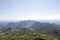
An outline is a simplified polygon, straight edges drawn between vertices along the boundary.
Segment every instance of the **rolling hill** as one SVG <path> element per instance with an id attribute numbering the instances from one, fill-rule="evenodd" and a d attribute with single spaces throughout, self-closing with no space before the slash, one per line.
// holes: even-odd
<path id="1" fill-rule="evenodd" d="M 36 38 L 41 38 L 45 39 L 44 35 L 46 35 L 46 40 L 51 39 L 50 40 L 54 39 L 53 40 L 57 39 L 56 40 L 60 38 L 60 27 L 54 24 L 47 23 L 43 23 L 38 21 L 28 20 L 25 21 L 16 22 L 12 22 L 4 23 L 2 25 L 0 22 L 0 37 L 4 38 L 7 37 L 10 37 L 8 38 L 13 39 L 9 36 L 11 36 L 14 38 L 19 37 L 18 38 L 19 40 L 20 35 L 28 36 L 27 38 L 30 37 L 35 38 L 31 36 L 41 35 Z M 25 37 L 22 38 L 25 39 Z M 31 38 L 30 40 L 32 40 Z M 12 35 L 13 35 L 14 36 L 12 36 Z M 22 37 L 23 36 L 21 36 L 21 37 Z M 50 37 L 51 37 L 52 38 L 50 38 Z M 16 39 L 14 39 L 14 40 L 15 40 Z M 22 39 L 21 38 L 21 40 L 22 40 Z M 27 40 L 28 39 L 26 39 L 26 40 Z M 4 37 L 4 36 L 5 36 L 5 37 Z"/>

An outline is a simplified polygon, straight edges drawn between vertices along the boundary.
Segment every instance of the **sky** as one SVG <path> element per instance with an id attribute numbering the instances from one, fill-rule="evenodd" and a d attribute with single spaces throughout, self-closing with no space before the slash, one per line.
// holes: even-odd
<path id="1" fill-rule="evenodd" d="M 0 20 L 60 20 L 60 0 L 0 0 Z"/>

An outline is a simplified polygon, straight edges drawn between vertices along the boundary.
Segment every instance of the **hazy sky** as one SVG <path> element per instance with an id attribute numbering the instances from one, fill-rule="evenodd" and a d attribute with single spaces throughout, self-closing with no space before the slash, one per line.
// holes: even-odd
<path id="1" fill-rule="evenodd" d="M 60 0 L 0 0 L 0 20 L 60 20 Z"/>

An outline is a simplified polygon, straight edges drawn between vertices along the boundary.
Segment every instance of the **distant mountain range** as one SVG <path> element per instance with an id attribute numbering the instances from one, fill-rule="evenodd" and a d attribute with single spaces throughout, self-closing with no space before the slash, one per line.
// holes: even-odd
<path id="1" fill-rule="evenodd" d="M 29 32 L 27 33 L 36 32 L 36 33 L 40 33 L 40 34 L 46 34 L 46 35 L 55 36 L 55 37 L 60 38 L 60 27 L 57 24 L 54 24 L 52 23 L 52 24 L 51 23 L 48 23 L 46 22 L 46 23 L 45 22 L 40 22 L 41 21 L 25 20 L 25 21 L 19 21 L 19 22 L 3 22 L 3 23 L 0 23 L 0 33 L 6 33 L 6 32 L 9 33 L 13 31 L 17 31 L 18 33 L 20 33 L 20 31 L 22 32 L 22 30 L 23 30 L 23 32 L 27 32 L 29 30 Z M 21 30 L 21 29 L 23 29 Z M 25 31 L 24 31 L 25 30 Z"/>

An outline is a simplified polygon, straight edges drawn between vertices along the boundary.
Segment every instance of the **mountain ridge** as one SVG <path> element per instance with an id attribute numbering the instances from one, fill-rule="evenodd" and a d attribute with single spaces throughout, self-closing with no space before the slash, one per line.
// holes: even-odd
<path id="1" fill-rule="evenodd" d="M 60 37 L 60 27 L 54 24 L 46 23 L 41 22 L 37 21 L 29 20 L 24 20 L 26 21 L 14 22 L 10 22 L 6 24 L 5 22 L 5 25 L 0 26 L 0 34 L 1 32 L 4 33 L 8 33 L 13 31 L 14 33 L 15 29 L 17 31 L 21 29 L 26 28 L 34 32 L 39 33 L 45 34 L 58 37 L 59 39 Z M 26 31 L 28 31 L 28 30 L 23 29 Z M 29 33 L 31 32 L 27 32 Z"/>

